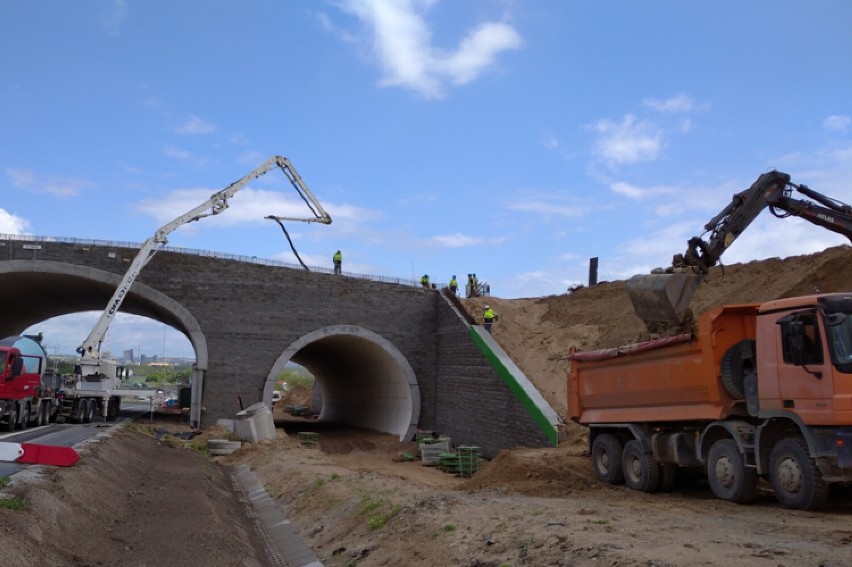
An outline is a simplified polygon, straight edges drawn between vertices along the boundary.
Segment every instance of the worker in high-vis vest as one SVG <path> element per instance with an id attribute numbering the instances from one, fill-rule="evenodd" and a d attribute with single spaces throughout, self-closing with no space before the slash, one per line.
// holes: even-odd
<path id="1" fill-rule="evenodd" d="M 342 264 L 342 254 L 340 250 L 337 250 L 333 256 L 334 274 L 339 275 L 341 274 Z"/>
<path id="2" fill-rule="evenodd" d="M 424 289 L 429 289 L 430 287 L 428 274 L 424 274 L 421 278 L 420 282 L 421 284 Z"/>
<path id="3" fill-rule="evenodd" d="M 458 282 L 455 275 L 453 275 L 452 278 L 449 283 L 449 288 L 453 295 L 457 295 L 458 287 Z"/>
<path id="4" fill-rule="evenodd" d="M 487 303 L 484 307 L 483 317 L 485 330 L 490 334 L 492 333 L 492 325 L 494 320 L 498 318 L 496 313 L 494 311 Z"/>

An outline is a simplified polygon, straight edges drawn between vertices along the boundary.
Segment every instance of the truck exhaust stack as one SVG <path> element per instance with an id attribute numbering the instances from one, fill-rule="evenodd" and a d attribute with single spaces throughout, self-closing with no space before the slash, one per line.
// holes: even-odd
<path id="1" fill-rule="evenodd" d="M 636 313 L 643 321 L 654 321 L 674 323 L 681 323 L 700 282 L 702 276 L 688 273 L 637 275 L 629 279 L 627 286 L 630 298 Z"/>

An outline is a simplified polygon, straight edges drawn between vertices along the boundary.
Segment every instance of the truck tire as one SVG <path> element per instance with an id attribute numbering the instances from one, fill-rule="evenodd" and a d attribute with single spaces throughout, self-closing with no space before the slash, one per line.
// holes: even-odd
<path id="1" fill-rule="evenodd" d="M 656 492 L 659 488 L 661 471 L 659 463 L 655 460 L 651 454 L 644 451 L 641 444 L 638 440 L 631 440 L 624 445 L 623 458 L 623 471 L 626 485 L 635 490 L 650 493 Z"/>
<path id="2" fill-rule="evenodd" d="M 599 480 L 605 483 L 614 485 L 623 484 L 625 480 L 622 465 L 623 444 L 615 435 L 609 434 L 601 434 L 596 437 L 592 445 L 592 450 L 591 455 L 595 471 Z"/>
<path id="3" fill-rule="evenodd" d="M 18 414 L 17 403 L 10 403 L 7 415 L 7 422 L 5 426 L 6 431 L 14 431 L 17 424 Z"/>
<path id="4" fill-rule="evenodd" d="M 754 363 L 755 341 L 750 339 L 745 339 L 730 347 L 725 353 L 722 359 L 720 371 L 722 382 L 727 392 L 734 398 L 739 400 L 745 398 L 744 377 L 747 373 L 756 371 Z"/>
<path id="5" fill-rule="evenodd" d="M 109 400 L 107 408 L 107 412 L 106 421 L 115 421 L 117 418 L 120 410 L 121 398 L 117 396 L 111 396 Z"/>
<path id="6" fill-rule="evenodd" d="M 785 508 L 803 510 L 814 510 L 820 508 L 826 503 L 829 492 L 829 485 L 824 481 L 821 473 L 814 460 L 810 456 L 807 443 L 802 439 L 795 438 L 781 440 L 773 449 L 770 456 L 770 479 L 777 499 Z"/>
<path id="7" fill-rule="evenodd" d="M 87 400 L 82 398 L 76 400 L 73 412 L 73 421 L 79 424 L 83 423 L 86 415 L 88 405 L 87 404 Z"/>
<path id="8" fill-rule="evenodd" d="M 31 406 L 29 401 L 27 401 L 22 403 L 21 410 L 19 420 L 20 425 L 20 429 L 23 430 L 27 428 L 29 424 L 31 413 Z"/>
<path id="9" fill-rule="evenodd" d="M 745 503 L 753 500 L 757 494 L 758 478 L 756 468 L 752 467 L 746 467 L 742 456 L 735 441 L 731 439 L 722 439 L 713 444 L 709 452 L 707 462 L 707 476 L 711 488 L 715 496 L 720 499 L 737 503 Z"/>
<path id="10" fill-rule="evenodd" d="M 95 414 L 96 404 L 95 399 L 88 399 L 83 401 L 85 410 L 84 408 L 83 423 L 91 423 Z"/>
<path id="11" fill-rule="evenodd" d="M 50 401 L 45 400 L 40 403 L 39 425 L 44 426 L 49 425 L 50 421 L 50 417 L 51 405 Z"/>

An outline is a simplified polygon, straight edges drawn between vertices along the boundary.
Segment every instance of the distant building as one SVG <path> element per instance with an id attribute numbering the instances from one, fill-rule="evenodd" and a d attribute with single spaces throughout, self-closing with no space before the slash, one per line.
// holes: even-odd
<path id="1" fill-rule="evenodd" d="M 134 362 L 134 349 L 128 349 L 123 352 L 123 358 L 125 361 Z"/>

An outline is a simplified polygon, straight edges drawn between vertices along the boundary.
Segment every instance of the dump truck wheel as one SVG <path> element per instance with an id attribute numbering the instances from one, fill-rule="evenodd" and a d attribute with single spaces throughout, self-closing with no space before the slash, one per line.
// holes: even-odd
<path id="1" fill-rule="evenodd" d="M 659 489 L 661 472 L 659 463 L 654 459 L 652 455 L 643 451 L 641 443 L 637 440 L 632 440 L 625 443 L 623 454 L 623 471 L 626 484 L 634 490 L 651 493 L 655 492 Z"/>
<path id="2" fill-rule="evenodd" d="M 752 467 L 746 467 L 742 456 L 735 441 L 731 439 L 723 439 L 713 444 L 708 454 L 707 467 L 707 475 L 712 491 L 717 498 L 737 503 L 744 503 L 753 500 L 757 494 L 758 477 L 756 469 Z"/>
<path id="3" fill-rule="evenodd" d="M 620 440 L 615 436 L 611 434 L 603 434 L 596 437 L 592 445 L 592 458 L 595 471 L 599 479 L 603 482 L 614 485 L 623 484 L 625 480 L 622 465 L 622 460 L 623 446 Z"/>
<path id="4" fill-rule="evenodd" d="M 753 354 L 756 342 L 750 339 L 745 339 L 730 347 L 725 353 L 722 359 L 720 369 L 722 382 L 727 392 L 735 399 L 745 399 L 744 377 L 747 373 L 755 371 Z"/>
<path id="5" fill-rule="evenodd" d="M 823 506 L 827 501 L 829 490 L 829 486 L 824 480 L 814 460 L 810 456 L 807 444 L 803 439 L 786 439 L 779 442 L 772 451 L 770 458 L 770 478 L 777 500 L 786 508 L 804 510 L 814 510 Z"/>

